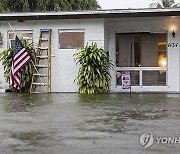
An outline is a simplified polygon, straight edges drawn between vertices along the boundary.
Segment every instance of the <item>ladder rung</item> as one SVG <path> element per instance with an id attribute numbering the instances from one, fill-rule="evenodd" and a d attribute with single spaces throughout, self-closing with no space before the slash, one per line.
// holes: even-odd
<path id="1" fill-rule="evenodd" d="M 41 41 L 48 41 L 48 39 L 46 38 L 40 38 Z"/>
<path id="2" fill-rule="evenodd" d="M 41 86 L 47 86 L 47 83 L 37 83 L 33 82 L 32 84 L 34 85 Z"/>
<path id="3" fill-rule="evenodd" d="M 38 58 L 43 59 L 47 59 L 49 57 L 47 56 L 35 56 Z"/>
<path id="4" fill-rule="evenodd" d="M 36 67 L 43 68 L 47 68 L 47 66 L 45 65 L 35 65 Z"/>
<path id="5" fill-rule="evenodd" d="M 50 80 L 51 78 L 51 74 L 48 74 L 50 69 L 51 69 L 51 59 L 49 58 L 53 57 L 49 51 L 50 49 L 51 51 L 51 35 L 52 29 L 46 28 L 42 29 L 44 28 L 40 29 L 39 41 L 37 49 L 36 59 L 35 67 L 39 70 L 41 69 L 45 71 L 46 71 L 47 69 L 48 73 L 44 72 L 34 72 L 33 75 L 30 91 L 32 93 L 44 93 L 51 92 L 51 84 Z M 40 82 L 39 78 L 42 77 L 43 77 L 44 81 L 42 83 L 42 78 Z M 38 88 L 39 86 L 39 90 Z"/>
<path id="6" fill-rule="evenodd" d="M 38 49 L 43 50 L 48 50 L 48 47 L 38 47 Z"/>
<path id="7" fill-rule="evenodd" d="M 47 77 L 47 74 L 34 74 L 34 76 Z"/>

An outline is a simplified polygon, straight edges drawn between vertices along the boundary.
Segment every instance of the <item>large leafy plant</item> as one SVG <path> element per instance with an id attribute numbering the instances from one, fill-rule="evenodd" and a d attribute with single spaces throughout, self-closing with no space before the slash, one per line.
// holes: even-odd
<path id="1" fill-rule="evenodd" d="M 79 64 L 80 64 L 80 68 L 76 80 L 79 86 L 79 92 L 82 93 L 86 93 L 90 94 L 95 93 L 105 93 L 109 91 L 110 86 L 110 82 L 111 78 L 109 70 L 113 66 L 110 60 L 109 61 L 109 56 L 108 52 L 105 52 L 102 48 L 98 48 L 96 43 L 93 44 L 89 46 L 87 43 L 86 47 L 80 50 L 74 55 L 78 65 Z"/>
<path id="2" fill-rule="evenodd" d="M 8 84 L 9 82 L 9 89 L 10 91 L 14 91 L 14 90 L 10 83 L 11 70 L 12 66 L 13 52 L 14 48 L 8 48 L 0 53 L 0 59 L 4 68 L 4 74 L 5 80 Z M 28 65 L 21 70 L 21 74 L 20 83 L 21 87 L 20 91 L 23 92 L 29 92 L 29 90 L 31 83 L 34 67 L 31 61 Z M 36 50 L 33 43 L 30 43 L 30 44 L 23 40 L 21 40 L 22 43 L 26 50 L 29 54 L 33 62 L 35 58 L 35 50 Z"/>

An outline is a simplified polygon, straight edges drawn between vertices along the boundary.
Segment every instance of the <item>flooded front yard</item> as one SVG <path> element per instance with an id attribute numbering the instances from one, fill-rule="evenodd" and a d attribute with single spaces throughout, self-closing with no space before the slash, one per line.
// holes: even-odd
<path id="1" fill-rule="evenodd" d="M 132 94 L 131 96 L 128 94 L 105 94 L 95 95 L 63 94 L 24 94 L 0 93 L 0 153 L 3 154 L 93 154 L 155 154 L 178 154 L 180 150 L 180 143 L 172 144 L 154 143 L 150 148 L 144 148 L 139 142 L 139 136 L 145 132 L 152 132 L 154 136 L 163 137 L 180 137 L 180 131 L 179 127 L 180 123 L 180 94 Z"/>

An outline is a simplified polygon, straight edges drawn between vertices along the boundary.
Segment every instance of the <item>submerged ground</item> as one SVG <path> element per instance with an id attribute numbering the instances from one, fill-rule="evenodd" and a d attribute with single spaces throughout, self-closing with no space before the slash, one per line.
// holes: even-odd
<path id="1" fill-rule="evenodd" d="M 67 94 L 24 94 L 0 93 L 0 154 L 162 154 L 179 154 L 180 148 L 180 144 L 169 144 L 155 143 L 150 147 L 145 149 L 139 142 L 139 136 L 145 132 L 152 132 L 154 136 L 163 137 L 180 137 L 180 94 L 132 94 L 131 96 L 128 94 L 113 94 L 91 95 Z"/>

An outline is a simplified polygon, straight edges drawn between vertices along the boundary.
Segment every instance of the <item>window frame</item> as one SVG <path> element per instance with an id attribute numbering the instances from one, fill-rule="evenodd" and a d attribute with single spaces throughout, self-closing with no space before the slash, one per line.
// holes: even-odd
<path id="1" fill-rule="evenodd" d="M 116 67 L 130 67 L 128 68 L 135 67 L 163 67 L 161 68 L 166 67 L 168 67 L 168 32 L 153 32 L 155 33 L 149 32 L 142 32 L 126 33 L 122 33 L 116 32 L 115 35 L 115 40 L 116 46 L 115 44 L 116 48 L 115 46 L 116 50 L 115 48 L 116 52 L 115 57 Z M 122 34 L 127 34 L 131 37 L 132 40 L 132 37 L 134 38 L 134 36 L 138 34 L 147 34 L 145 33 L 150 34 L 157 34 L 158 36 L 158 40 L 159 38 L 160 33 L 161 34 L 165 34 L 166 36 L 166 51 L 165 49 L 166 53 L 165 55 L 166 61 L 166 66 L 158 66 L 159 64 L 159 48 L 157 48 L 158 58 L 157 56 L 158 60 L 157 58 L 158 62 L 157 60 L 157 66 L 127 66 L 129 65 L 125 66 L 118 66 L 117 63 L 117 52 L 118 54 L 117 47 L 117 36 L 118 34 L 122 35 L 120 34 L 124 35 Z M 133 47 L 134 49 L 134 44 L 130 47 L 132 48 Z M 133 43 L 134 39 L 133 38 L 133 42 L 131 39 L 132 43 Z M 160 40 L 157 41 L 157 43 L 159 43 L 158 41 Z"/>
<path id="2" fill-rule="evenodd" d="M 33 30 L 15 30 L 15 34 L 12 30 L 8 30 L 10 31 L 7 31 L 7 47 L 9 48 L 13 47 L 11 43 L 11 41 L 15 41 L 15 35 L 18 34 L 16 35 L 20 34 L 24 34 L 24 33 L 28 34 L 32 34 L 32 38 L 28 37 L 21 37 L 17 36 L 21 39 L 24 39 L 26 41 L 27 40 L 31 40 L 32 42 L 30 43 L 33 43 Z M 13 34 L 14 36 L 14 38 L 10 38 L 10 34 Z"/>
<path id="3" fill-rule="evenodd" d="M 139 71 L 139 85 L 135 86 L 137 85 L 131 86 L 133 87 L 142 87 L 140 88 L 145 87 L 167 87 L 168 85 L 168 57 L 168 39 L 169 41 L 168 32 L 166 31 L 164 32 L 153 32 L 156 34 L 166 34 L 166 61 L 167 65 L 164 67 L 156 66 L 158 67 L 133 67 L 129 66 L 125 67 L 119 66 L 115 66 L 115 73 L 116 71 L 115 80 L 116 78 L 115 83 L 115 87 L 118 88 L 123 86 L 119 85 L 118 86 L 117 79 L 117 72 L 122 71 L 122 72 L 125 71 Z M 166 81 L 164 85 L 143 85 L 143 78 L 142 74 L 143 76 L 143 71 L 165 71 L 166 73 Z M 125 34 L 123 33 L 115 32 L 114 34 L 113 32 L 115 40 L 114 38 L 115 44 L 116 42 L 116 34 Z M 116 61 L 116 53 L 115 51 L 114 58 Z M 141 33 L 143 32 L 139 32 L 137 33 Z M 159 50 L 158 51 L 159 53 Z"/>

